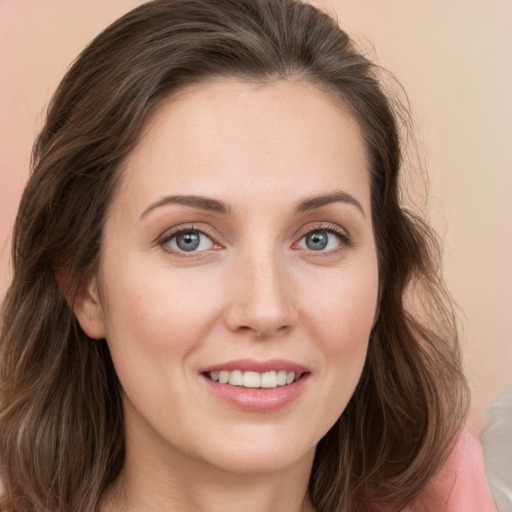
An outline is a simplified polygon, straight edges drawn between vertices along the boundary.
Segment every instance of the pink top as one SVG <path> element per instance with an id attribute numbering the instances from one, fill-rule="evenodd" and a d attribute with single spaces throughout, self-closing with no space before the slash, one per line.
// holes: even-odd
<path id="1" fill-rule="evenodd" d="M 462 435 L 444 467 L 438 475 L 433 479 L 432 484 L 422 497 L 423 504 L 417 512 L 496 512 L 497 510 L 492 499 L 485 475 L 482 448 L 478 439 L 466 430 Z"/>

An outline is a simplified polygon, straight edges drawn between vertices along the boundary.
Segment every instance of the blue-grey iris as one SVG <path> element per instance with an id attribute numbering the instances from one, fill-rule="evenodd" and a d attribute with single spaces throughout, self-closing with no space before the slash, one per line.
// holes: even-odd
<path id="1" fill-rule="evenodd" d="M 328 244 L 328 233 L 324 231 L 316 231 L 309 233 L 306 237 L 306 246 L 310 249 L 316 251 L 325 249 Z"/>
<path id="2" fill-rule="evenodd" d="M 176 238 L 176 244 L 178 248 L 184 251 L 189 251 L 187 252 L 193 251 L 199 247 L 200 241 L 200 235 L 198 232 L 190 231 L 178 235 Z"/>

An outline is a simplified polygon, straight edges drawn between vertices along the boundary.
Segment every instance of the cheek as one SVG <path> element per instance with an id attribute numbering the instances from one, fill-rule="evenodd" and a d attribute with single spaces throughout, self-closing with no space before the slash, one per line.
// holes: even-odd
<path id="1" fill-rule="evenodd" d="M 184 277 L 185 273 L 170 275 L 169 271 L 162 268 L 142 268 L 125 260 L 122 267 L 113 265 L 103 271 L 109 277 L 105 290 L 104 302 L 109 306 L 106 312 L 106 337 L 116 371 L 127 399 L 133 408 L 157 423 L 170 424 L 177 410 L 182 412 L 180 397 L 186 402 L 192 402 L 190 376 L 183 368 L 190 355 L 200 348 L 210 329 L 217 297 L 212 283 L 203 283 L 201 291 L 192 286 L 200 281 Z M 173 389 L 179 390 L 179 395 L 170 393 L 171 384 Z M 154 417 L 156 410 L 160 416 Z M 201 294 L 201 301 L 196 299 Z"/>
<path id="2" fill-rule="evenodd" d="M 126 366 L 136 364 L 140 372 L 144 367 L 140 362 L 145 361 L 151 364 L 146 367 L 164 366 L 164 360 L 178 359 L 202 343 L 205 334 L 216 317 L 216 309 L 219 303 L 218 286 L 212 273 L 201 276 L 190 276 L 183 272 L 170 273 L 165 267 L 149 268 L 125 261 L 122 267 L 113 265 L 104 269 L 104 274 L 110 276 L 104 294 L 104 303 L 108 305 L 106 312 L 106 325 L 107 339 L 115 362 Z"/>
<path id="3" fill-rule="evenodd" d="M 357 349 L 361 340 L 367 340 L 374 323 L 377 308 L 378 286 L 378 275 L 375 267 L 367 267 L 345 273 L 339 277 L 326 278 L 323 283 L 317 283 L 314 294 L 310 294 L 309 300 L 303 304 L 314 320 L 313 325 L 318 329 L 319 337 L 331 345 L 333 350 Z"/>
<path id="4" fill-rule="evenodd" d="M 366 267 L 365 271 L 345 274 L 343 278 L 331 280 L 324 284 L 324 292 L 315 294 L 314 300 L 310 301 L 308 309 L 310 334 L 323 354 L 325 363 L 323 370 L 330 400 L 326 402 L 333 404 L 331 413 L 333 421 L 337 419 L 350 399 L 361 375 L 366 357 L 369 338 L 375 319 L 378 290 L 378 280 L 377 271 L 373 271 L 371 267 Z"/>

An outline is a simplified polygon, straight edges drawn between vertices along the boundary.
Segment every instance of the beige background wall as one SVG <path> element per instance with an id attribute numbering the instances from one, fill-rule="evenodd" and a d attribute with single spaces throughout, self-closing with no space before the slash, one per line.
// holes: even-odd
<path id="1" fill-rule="evenodd" d="M 470 424 L 478 431 L 484 423 L 483 408 L 512 381 L 512 9 L 512 0 L 311 0 L 338 16 L 341 25 L 375 55 L 381 64 L 392 71 L 405 86 L 421 133 L 421 152 L 425 154 L 431 180 L 430 214 L 445 243 L 446 276 L 453 294 L 464 313 L 461 321 L 470 377 L 473 383 L 475 400 Z M 0 294 L 8 283 L 8 242 L 18 201 L 28 173 L 31 143 L 42 121 L 46 104 L 68 65 L 88 41 L 116 17 L 142 2 L 132 0 L 0 0 Z"/>

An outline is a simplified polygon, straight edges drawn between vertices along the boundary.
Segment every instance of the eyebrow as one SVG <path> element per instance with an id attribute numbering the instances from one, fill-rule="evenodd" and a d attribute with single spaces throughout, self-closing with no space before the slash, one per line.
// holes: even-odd
<path id="1" fill-rule="evenodd" d="M 148 213 L 157 208 L 170 204 L 177 204 L 201 209 L 212 212 L 224 214 L 228 214 L 230 210 L 229 206 L 225 203 L 218 200 L 195 195 L 169 195 L 171 196 L 166 196 L 150 204 L 141 215 L 140 218 L 145 217 Z"/>
<path id="2" fill-rule="evenodd" d="M 338 202 L 346 203 L 354 206 L 362 213 L 363 217 L 366 217 L 365 212 L 360 202 L 356 200 L 353 196 L 346 192 L 342 191 L 336 191 L 328 194 L 312 197 L 299 202 L 296 208 L 296 212 L 301 213 L 327 205 Z"/>
<path id="3" fill-rule="evenodd" d="M 149 205 L 140 216 L 141 219 L 154 209 L 170 204 L 177 204 L 197 208 L 216 213 L 227 214 L 231 211 L 230 207 L 224 202 L 219 200 L 196 195 L 171 195 L 163 197 Z M 294 210 L 298 213 L 303 213 L 327 205 L 337 202 L 341 202 L 354 205 L 362 214 L 365 218 L 365 212 L 361 204 L 351 194 L 341 191 L 331 193 L 308 198 L 299 202 Z"/>

